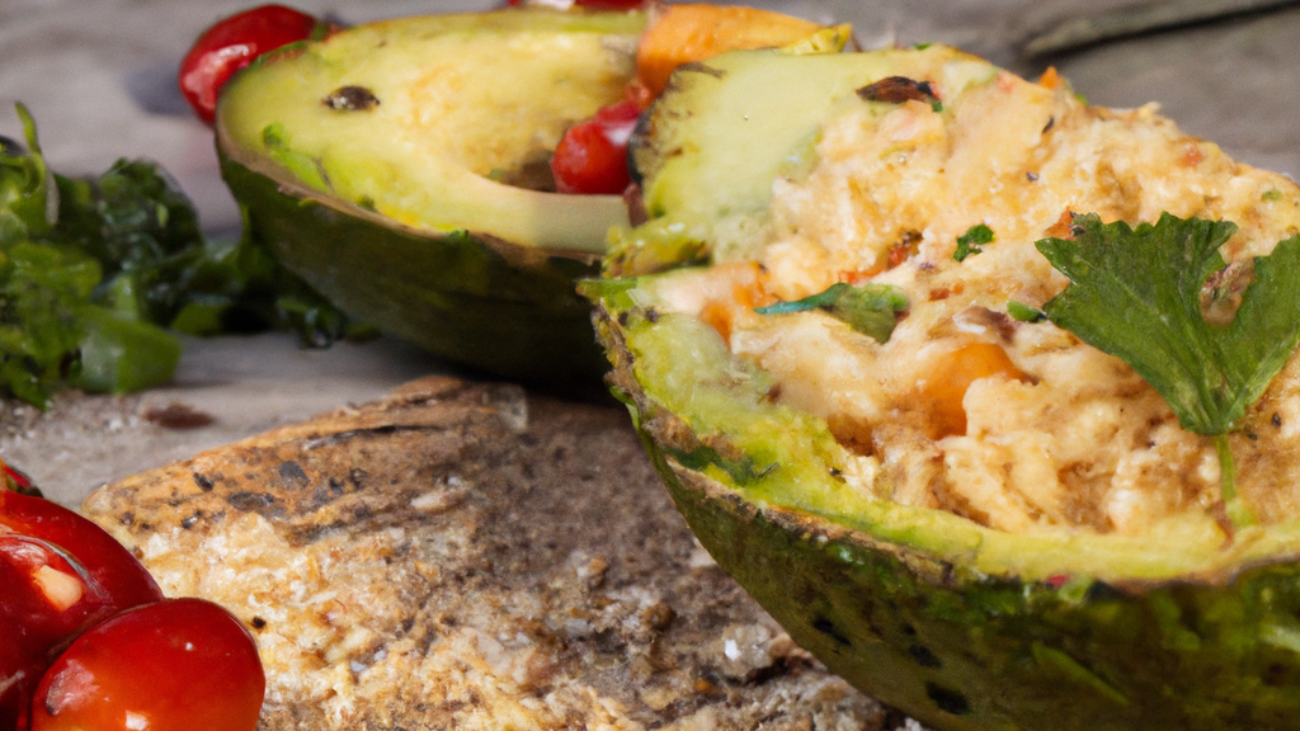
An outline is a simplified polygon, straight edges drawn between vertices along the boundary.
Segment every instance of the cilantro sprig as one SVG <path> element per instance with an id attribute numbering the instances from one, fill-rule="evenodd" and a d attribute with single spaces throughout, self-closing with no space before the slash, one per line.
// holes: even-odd
<path id="1" fill-rule="evenodd" d="M 1073 217 L 1071 239 L 1047 238 L 1035 244 L 1048 260 L 1071 280 L 1066 289 L 1042 308 L 1049 320 L 1097 348 L 1124 360 L 1166 400 L 1185 430 L 1215 437 L 1222 470 L 1221 492 L 1230 519 L 1237 527 L 1253 522 L 1252 514 L 1235 493 L 1235 469 L 1226 435 L 1236 428 L 1250 406 L 1260 397 L 1300 342 L 1300 234 L 1278 243 L 1271 255 L 1254 258 L 1252 280 L 1241 293 L 1213 284 L 1227 266 L 1218 250 L 1238 229 L 1232 222 L 1180 219 L 1165 212 L 1155 224 L 1143 223 L 1134 228 L 1123 222 L 1105 224 L 1094 214 Z M 1234 315 L 1207 317 L 1207 313 L 1236 305 L 1236 296 L 1241 296 Z"/>
<path id="2" fill-rule="evenodd" d="M 904 291 L 891 285 L 875 283 L 869 283 L 855 286 L 842 282 L 833 285 L 822 292 L 797 300 L 755 308 L 756 313 L 766 315 L 782 314 L 820 309 L 843 321 L 856 331 L 868 335 L 882 344 L 888 341 L 897 323 L 899 314 L 908 308 L 909 301 Z"/>

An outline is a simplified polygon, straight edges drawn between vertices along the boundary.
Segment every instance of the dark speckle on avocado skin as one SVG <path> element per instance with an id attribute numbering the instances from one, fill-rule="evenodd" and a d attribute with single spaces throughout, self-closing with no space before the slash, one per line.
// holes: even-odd
<path id="1" fill-rule="evenodd" d="M 926 683 L 926 694 L 940 710 L 953 715 L 965 715 L 971 711 L 969 701 L 960 693 L 934 683 Z"/>
<path id="2" fill-rule="evenodd" d="M 1089 586 L 1086 592 L 1086 601 L 1091 602 L 1115 601 L 1123 598 L 1124 594 L 1121 590 L 1114 586 L 1103 581 L 1094 581 Z"/>
<path id="3" fill-rule="evenodd" d="M 926 646 L 919 644 L 913 644 L 908 647 L 908 653 L 917 663 L 923 667 L 937 669 L 941 668 L 943 664 L 941 659 L 931 650 Z"/>
<path id="4" fill-rule="evenodd" d="M 837 643 L 843 646 L 850 646 L 851 642 L 830 620 L 824 617 L 817 617 L 812 624 L 813 628 L 835 640 Z"/>

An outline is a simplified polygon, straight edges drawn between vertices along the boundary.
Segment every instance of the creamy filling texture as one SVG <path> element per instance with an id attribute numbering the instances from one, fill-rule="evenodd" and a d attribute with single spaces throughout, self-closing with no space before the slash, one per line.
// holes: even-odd
<path id="1" fill-rule="evenodd" d="M 1023 532 L 1079 527 L 1104 533 L 1137 534 L 1186 511 L 1220 512 L 1220 469 L 1213 439 L 1184 431 L 1163 399 L 1124 363 L 1047 322 L 1027 323 L 1008 316 L 1008 301 L 1039 308 L 1068 284 L 1033 245 L 1045 236 L 1068 237 L 1070 214 L 1098 213 L 1103 221 L 1155 222 L 1162 213 L 1235 222 L 1240 228 L 1221 251 L 1230 263 L 1269 253 L 1278 242 L 1300 231 L 1300 189 L 1285 177 L 1233 162 L 1214 144 L 1183 134 L 1152 105 L 1129 111 L 1089 107 L 1062 84 L 1031 83 L 1004 72 L 949 99 L 940 78 L 929 80 L 941 103 L 862 104 L 829 122 L 817 147 L 818 162 L 805 177 L 776 181 L 769 239 L 756 261 L 731 261 L 662 283 L 660 294 L 674 310 L 694 314 L 714 326 L 735 354 L 752 360 L 776 377 L 778 401 L 824 417 L 840 443 L 859 457 L 846 477 L 873 494 L 911 505 L 946 509 L 996 529 Z M 1241 493 L 1265 524 L 1300 515 L 1300 364 L 1294 357 L 1231 437 Z M 763 316 L 754 307 L 809 296 L 840 282 L 892 284 L 905 290 L 911 305 L 886 343 L 879 343 L 821 311 Z M 960 238 L 982 224 L 992 231 L 994 240 L 960 262 L 953 258 Z"/>

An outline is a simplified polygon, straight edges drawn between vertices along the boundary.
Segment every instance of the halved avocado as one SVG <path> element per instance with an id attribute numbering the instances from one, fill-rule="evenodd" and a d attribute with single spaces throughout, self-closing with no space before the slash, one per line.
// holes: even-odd
<path id="1" fill-rule="evenodd" d="M 645 22 L 643 13 L 573 13 L 515 9 L 498 12 L 405 18 L 354 27 L 262 57 L 223 87 L 215 123 L 224 177 L 245 213 L 247 234 L 264 243 L 287 266 L 348 313 L 441 356 L 505 377 L 555 386 L 590 383 L 605 369 L 591 331 L 588 304 L 575 293 L 575 278 L 594 274 L 609 228 L 627 222 L 626 205 L 619 196 L 562 195 L 549 191 L 547 159 L 567 127 L 622 97 L 634 73 L 635 44 Z"/>
<path id="2" fill-rule="evenodd" d="M 980 201 L 921 200 L 933 190 L 907 171 L 934 145 L 937 175 L 965 165 L 979 185 L 967 198 L 1022 202 L 1005 220 L 1036 215 L 1030 197 L 1003 196 L 1011 181 L 1048 184 L 1054 130 L 1099 119 L 1195 156 L 1174 161 L 1189 176 L 1202 161 L 1252 192 L 1241 199 L 1248 210 L 1290 222 L 1300 204 L 1300 190 L 1280 177 L 1229 164 L 1218 148 L 1179 134 L 1150 110 L 1121 113 L 1087 107 L 1066 88 L 1035 88 L 978 59 L 938 45 L 858 54 L 797 57 L 768 52 L 738 52 L 678 71 L 631 145 L 650 221 L 622 232 L 608 260 L 607 278 L 584 287 L 597 306 L 597 330 L 613 366 L 611 388 L 626 404 L 678 508 L 707 549 L 804 647 L 856 687 L 938 729 L 1292 729 L 1300 712 L 1300 518 L 1280 510 L 1256 526 L 1232 528 L 1212 504 L 1195 502 L 1142 529 L 1122 531 L 1099 523 L 1037 524 L 1022 532 L 997 527 L 997 518 L 945 497 L 900 499 L 893 475 L 943 464 L 942 449 L 982 435 L 909 432 L 903 441 L 884 441 L 897 412 L 846 427 L 805 404 L 834 404 L 852 380 L 818 381 L 855 351 L 883 352 L 885 345 L 855 333 L 820 306 L 798 314 L 753 314 L 759 284 L 787 269 L 784 292 L 800 287 L 799 277 L 833 282 L 832 257 L 790 267 L 789 253 L 814 234 L 790 211 L 822 204 L 796 185 L 827 166 L 859 164 L 901 176 L 885 195 L 898 206 L 872 222 L 922 209 L 921 218 Z M 845 275 L 908 285 L 964 267 L 983 267 L 1029 243 L 1001 236 L 964 264 L 951 261 L 956 240 L 909 228 L 881 260 Z M 946 336 L 999 339 L 1019 325 L 987 308 L 979 292 L 936 279 L 899 327 L 923 327 Z M 762 342 L 765 317 L 790 317 L 840 349 L 789 348 L 813 376 L 785 363 L 779 374 L 754 355 L 764 343 L 799 332 L 797 323 Z M 1125 187 L 1119 169 L 1137 157 L 1105 166 L 1061 168 L 1060 174 L 1099 183 L 1118 207 L 1160 194 Z M 987 158 L 957 160 L 951 129 L 997 141 Z M 1234 446 L 1256 457 L 1278 438 L 1250 425 Z M 1020 94 L 1041 98 L 1043 117 L 1018 118 L 1039 107 L 1012 106 L 1010 118 L 986 117 L 997 105 L 1013 105 Z M 965 296 L 976 315 L 954 323 L 928 313 Z M 1281 430 L 1284 397 L 1266 395 L 1270 408 L 1252 417 Z M 839 205 L 873 206 L 871 191 L 849 184 Z M 1137 405 L 1145 387 L 1115 361 L 1114 369 Z M 1004 154 L 1023 126 L 1032 155 Z M 822 148 L 829 135 L 857 134 L 855 145 Z M 844 238 L 848 249 L 876 235 L 866 227 Z M 739 346 L 734 333 L 743 326 L 758 334 Z M 1031 389 L 1037 384 L 1000 376 L 1012 388 Z M 1077 347 L 1066 335 L 1041 347 Z M 1172 173 L 1162 183 L 1183 185 Z"/>

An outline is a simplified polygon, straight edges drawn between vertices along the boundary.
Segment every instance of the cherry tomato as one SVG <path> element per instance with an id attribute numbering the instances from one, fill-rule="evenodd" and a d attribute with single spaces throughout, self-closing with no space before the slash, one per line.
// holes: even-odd
<path id="1" fill-rule="evenodd" d="M 117 612 L 106 590 L 88 577 L 83 569 L 49 544 L 26 536 L 0 533 L 0 586 L 5 587 L 0 603 L 0 626 L 18 630 L 6 633 L 5 641 L 0 644 L 0 728 L 23 728 L 30 700 L 40 677 L 69 638 L 83 628 Z"/>
<path id="2" fill-rule="evenodd" d="M 35 487 L 30 477 L 21 471 L 8 465 L 2 460 L 0 460 L 0 470 L 4 471 L 0 478 L 0 490 L 7 488 L 13 491 L 29 494 L 35 491 Z"/>
<path id="3" fill-rule="evenodd" d="M 162 593 L 146 569 L 124 548 L 92 522 L 56 504 L 39 498 L 0 490 L 0 610 L 0 623 L 7 635 L 0 645 L 0 729 L 25 728 L 27 709 L 40 676 L 72 638 L 85 629 L 125 609 L 162 599 Z"/>
<path id="4" fill-rule="evenodd" d="M 571 127 L 562 138 L 551 160 L 551 168 L 558 190 L 563 193 L 584 194 L 618 194 L 623 192 L 630 183 L 626 158 L 628 141 L 634 130 L 641 108 L 634 101 L 622 101 L 602 109 L 592 118 Z"/>
<path id="5" fill-rule="evenodd" d="M 72 555 L 92 578 L 107 589 L 122 608 L 159 600 L 164 597 L 153 578 L 131 553 L 95 523 L 58 504 L 44 499 L 0 490 L 0 535 L 8 533 L 30 536 L 45 541 Z"/>
<path id="6" fill-rule="evenodd" d="M 185 597 L 147 605 L 120 614 L 84 632 L 61 655 L 40 682 L 33 707 L 31 731 L 252 731 L 256 726 L 265 691 L 265 677 L 252 636 L 239 620 L 215 603 Z"/>
<path id="7" fill-rule="evenodd" d="M 245 67 L 260 55 L 293 42 L 311 38 L 322 24 L 314 17 L 282 5 L 271 4 L 253 8 L 220 21 L 202 33 L 182 61 L 178 80 L 181 92 L 200 118 L 208 124 L 213 124 L 218 91 L 233 73 Z"/>

